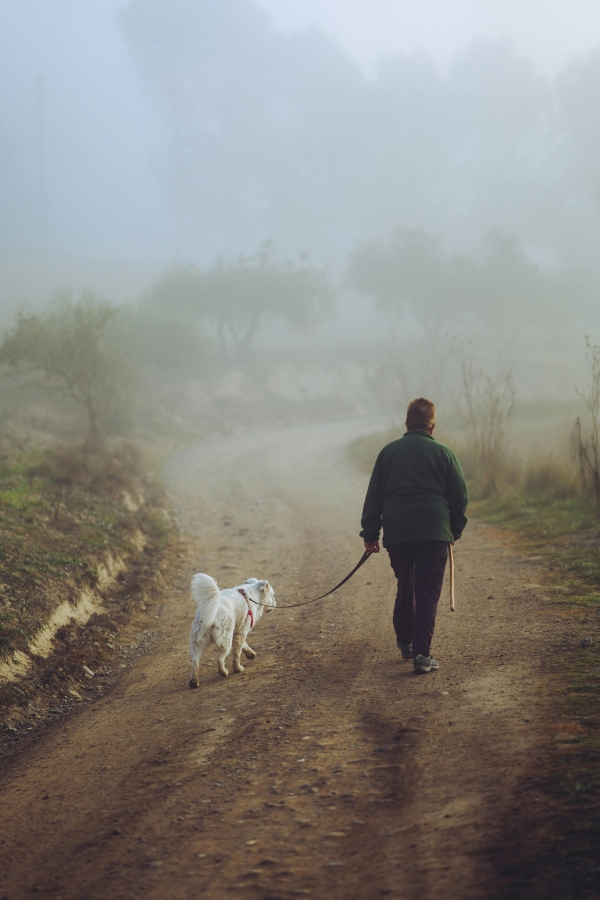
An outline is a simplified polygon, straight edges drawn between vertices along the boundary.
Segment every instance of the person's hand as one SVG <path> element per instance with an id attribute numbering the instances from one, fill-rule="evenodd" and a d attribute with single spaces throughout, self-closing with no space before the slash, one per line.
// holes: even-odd
<path id="1" fill-rule="evenodd" d="M 374 542 L 365 542 L 364 544 L 365 550 L 374 553 L 380 553 L 380 548 L 379 541 Z"/>

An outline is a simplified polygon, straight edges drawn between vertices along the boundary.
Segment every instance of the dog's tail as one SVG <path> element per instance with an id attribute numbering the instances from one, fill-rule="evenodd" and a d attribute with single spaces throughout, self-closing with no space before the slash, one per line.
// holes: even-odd
<path id="1" fill-rule="evenodd" d="M 215 580 L 207 574 L 200 573 L 193 576 L 191 584 L 191 591 L 192 597 L 196 604 L 198 614 L 204 626 L 210 628 L 214 623 L 218 609 L 220 592 L 217 584 Z"/>

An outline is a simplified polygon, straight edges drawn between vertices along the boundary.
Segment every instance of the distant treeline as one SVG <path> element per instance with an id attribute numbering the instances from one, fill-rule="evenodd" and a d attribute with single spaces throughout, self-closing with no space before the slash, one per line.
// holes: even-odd
<path id="1" fill-rule="evenodd" d="M 600 140 L 596 111 L 600 84 L 600 50 L 572 62 L 552 81 L 539 75 L 532 64 L 518 56 L 510 41 L 478 41 L 459 55 L 444 75 L 424 54 L 383 61 L 374 76 L 368 78 L 340 46 L 316 29 L 288 34 L 274 29 L 268 16 L 249 0 L 129 0 L 120 15 L 122 30 L 168 128 L 170 147 L 163 160 L 163 178 L 180 224 L 180 248 L 186 255 L 205 248 L 210 256 L 222 252 L 228 259 L 271 236 L 288 253 L 304 247 L 319 259 L 341 262 L 356 239 L 383 233 L 395 225 L 422 225 L 467 247 L 493 227 L 516 233 L 545 260 L 596 263 L 599 238 Z"/>
<path id="2" fill-rule="evenodd" d="M 359 244 L 349 257 L 343 279 L 335 286 L 327 270 L 303 260 L 280 260 L 271 244 L 265 244 L 258 253 L 229 262 L 219 259 L 211 266 L 173 265 L 136 301 L 119 307 L 93 293 L 60 292 L 42 313 L 20 312 L 0 341 L 0 373 L 12 376 L 12 384 L 19 386 L 18 402 L 5 392 L 4 403 L 18 407 L 25 403 L 27 391 L 49 391 L 86 410 L 89 442 L 96 443 L 107 431 L 131 429 L 140 410 L 159 403 L 169 423 L 178 404 L 185 420 L 190 418 L 189 385 L 213 385 L 234 371 L 260 373 L 259 393 L 287 359 L 276 343 L 254 346 L 266 326 L 276 323 L 305 335 L 336 312 L 336 293 L 350 288 L 367 296 L 390 324 L 386 341 L 378 347 L 363 345 L 355 334 L 343 357 L 363 367 L 365 389 L 382 391 L 381 407 L 391 412 L 405 405 L 407 394 L 428 392 L 445 402 L 481 370 L 495 391 L 521 355 L 532 366 L 539 365 L 540 349 L 548 357 L 541 367 L 547 380 L 560 372 L 556 353 L 568 356 L 567 341 L 569 329 L 580 356 L 581 334 L 576 332 L 581 321 L 596 322 L 600 301 L 600 276 L 580 270 L 541 271 L 514 237 L 492 231 L 477 248 L 462 254 L 447 252 L 438 238 L 421 229 L 397 229 L 386 236 Z M 499 354 L 500 364 L 490 364 L 489 351 Z"/>

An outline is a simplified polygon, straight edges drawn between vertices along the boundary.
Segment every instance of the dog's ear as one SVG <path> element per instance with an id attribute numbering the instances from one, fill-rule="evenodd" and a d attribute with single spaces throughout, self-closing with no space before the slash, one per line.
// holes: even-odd
<path id="1" fill-rule="evenodd" d="M 245 583 L 248 584 L 258 584 L 257 579 L 253 578 L 248 578 Z"/>
<path id="2" fill-rule="evenodd" d="M 269 583 L 265 580 L 262 580 L 256 583 L 261 593 L 264 593 L 266 589 L 270 587 Z"/>

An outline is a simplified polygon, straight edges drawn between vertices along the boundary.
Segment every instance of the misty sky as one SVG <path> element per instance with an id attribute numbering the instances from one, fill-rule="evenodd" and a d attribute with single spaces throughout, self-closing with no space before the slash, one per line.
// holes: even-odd
<path id="1" fill-rule="evenodd" d="M 349 254 L 359 241 L 383 239 L 395 229 L 423 228 L 440 239 L 445 252 L 481 254 L 486 234 L 497 229 L 522 243 L 525 276 L 530 258 L 551 270 L 580 266 L 597 268 L 600 237 L 600 138 L 597 127 L 600 90 L 600 0 L 174 0 L 0 0 L 0 315 L 19 300 L 46 300 L 56 287 L 72 285 L 77 262 L 88 283 L 116 298 L 137 297 L 157 274 L 175 262 L 210 264 L 219 256 L 255 253 L 263 240 L 272 238 L 280 255 L 293 259 L 306 250 L 311 260 L 329 265 L 341 284 Z M 38 121 L 34 89 L 39 75 L 44 75 L 44 154 L 47 206 L 47 227 L 42 229 Z M 142 272 L 132 288 L 106 288 L 87 272 L 121 272 L 120 266 Z M 32 289 L 28 273 L 50 258 L 64 264 L 65 276 L 42 276 Z M 366 328 L 358 314 L 351 331 L 365 338 Z"/>
<path id="2" fill-rule="evenodd" d="M 477 38 L 511 37 L 519 52 L 531 59 L 543 73 L 553 75 L 574 55 L 586 52 L 600 43 L 600 4 L 595 0 L 259 0 L 259 5 L 268 11 L 278 26 L 291 29 L 308 26 L 315 23 L 338 39 L 347 51 L 368 69 L 383 55 L 424 50 L 442 66 L 447 66 L 454 54 Z"/>
<path id="3" fill-rule="evenodd" d="M 48 244 L 72 253 L 99 256 L 171 259 L 176 241 L 173 216 L 161 177 L 170 135 L 117 22 L 117 11 L 127 5 L 123 0 L 0 0 L 0 247 L 34 247 L 39 236 L 39 212 L 36 113 L 33 89 L 40 72 L 45 76 L 45 145 L 48 203 Z M 530 59 L 541 73 L 551 77 L 571 58 L 600 45 L 600 6 L 595 0 L 380 0 L 257 0 L 279 29 L 291 31 L 317 24 L 370 74 L 381 57 L 422 50 L 443 69 L 477 37 L 510 37 L 519 53 Z"/>

